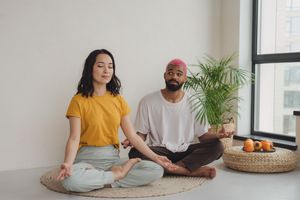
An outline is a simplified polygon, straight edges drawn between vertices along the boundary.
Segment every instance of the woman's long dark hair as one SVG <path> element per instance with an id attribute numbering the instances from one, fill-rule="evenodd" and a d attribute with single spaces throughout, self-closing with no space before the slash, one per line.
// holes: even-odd
<path id="1" fill-rule="evenodd" d="M 93 95 L 94 90 L 93 83 L 93 74 L 92 76 L 93 71 L 93 67 L 96 61 L 96 57 L 100 54 L 104 54 L 108 55 L 112 59 L 113 69 L 113 73 L 111 81 L 106 85 L 106 89 L 111 92 L 111 94 L 115 96 L 118 95 L 121 87 L 121 83 L 117 76 L 115 74 L 115 63 L 113 55 L 107 50 L 105 49 L 99 49 L 101 50 L 96 50 L 92 51 L 86 59 L 85 61 L 84 68 L 82 74 L 82 76 L 79 82 L 77 89 L 77 94 L 82 94 L 82 96 L 88 97 Z"/>

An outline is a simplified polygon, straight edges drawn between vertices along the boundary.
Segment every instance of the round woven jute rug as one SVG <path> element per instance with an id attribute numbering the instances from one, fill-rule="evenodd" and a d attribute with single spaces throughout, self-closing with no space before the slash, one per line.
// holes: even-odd
<path id="1" fill-rule="evenodd" d="M 195 177 L 175 176 L 166 176 L 148 185 L 132 188 L 105 188 L 83 193 L 69 192 L 64 189 L 59 181 L 55 180 L 58 173 L 59 169 L 57 168 L 47 172 L 41 176 L 40 181 L 45 186 L 49 189 L 57 192 L 69 194 L 89 197 L 110 198 L 131 198 L 146 197 L 163 196 L 182 192 L 190 190 L 204 183 L 206 179 L 204 178 Z"/>

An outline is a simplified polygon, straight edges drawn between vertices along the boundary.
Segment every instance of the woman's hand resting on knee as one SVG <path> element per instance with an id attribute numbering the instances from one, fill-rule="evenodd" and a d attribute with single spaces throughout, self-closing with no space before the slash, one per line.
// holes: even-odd
<path id="1" fill-rule="evenodd" d="M 60 172 L 59 173 L 57 177 L 57 180 L 62 180 L 67 177 L 71 176 L 71 165 L 67 163 L 63 163 L 61 166 Z"/>
<path id="2" fill-rule="evenodd" d="M 157 155 L 155 160 L 152 160 L 155 162 L 160 165 L 164 168 L 169 171 L 173 171 L 177 169 L 177 166 L 170 161 L 166 156 L 163 156 Z"/>

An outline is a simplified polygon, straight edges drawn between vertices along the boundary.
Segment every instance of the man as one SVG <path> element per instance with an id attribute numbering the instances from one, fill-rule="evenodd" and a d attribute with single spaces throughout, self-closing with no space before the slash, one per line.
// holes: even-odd
<path id="1" fill-rule="evenodd" d="M 223 128 L 218 135 L 207 132 L 207 128 L 195 120 L 195 114 L 191 109 L 191 105 L 189 101 L 189 94 L 182 91 L 182 85 L 187 81 L 187 66 L 181 59 L 174 59 L 168 63 L 164 76 L 166 87 L 163 89 L 145 96 L 140 102 L 136 118 L 135 125 L 138 135 L 145 141 L 148 135 L 150 148 L 157 154 L 167 156 L 177 166 L 171 171 L 165 171 L 168 173 L 180 175 L 193 176 L 212 178 L 216 177 L 216 169 L 206 165 L 221 157 L 223 153 L 223 146 L 219 139 L 225 137 L 230 137 L 233 133 L 225 133 Z M 133 147 L 129 153 L 129 158 L 134 158 L 138 157 L 144 159 L 149 159 Z M 123 143 L 124 148 L 132 146 L 126 138 Z M 197 136 L 200 142 L 193 145 L 193 140 Z"/>

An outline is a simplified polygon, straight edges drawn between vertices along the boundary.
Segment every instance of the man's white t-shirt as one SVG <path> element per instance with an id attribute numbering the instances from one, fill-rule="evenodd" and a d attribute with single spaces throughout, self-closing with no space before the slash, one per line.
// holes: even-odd
<path id="1" fill-rule="evenodd" d="M 192 112 L 191 105 L 189 101 L 189 96 L 186 92 L 180 102 L 174 103 L 168 102 L 162 95 L 161 91 L 158 91 L 145 96 L 140 102 L 135 122 L 135 127 L 137 131 L 143 134 L 148 134 L 149 142 L 149 146 L 162 146 L 173 152 L 182 152 L 186 151 L 189 145 L 193 143 L 195 136 L 199 137 L 200 136 L 207 132 L 207 128 L 195 120 L 195 114 L 196 113 Z"/>

